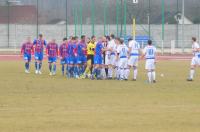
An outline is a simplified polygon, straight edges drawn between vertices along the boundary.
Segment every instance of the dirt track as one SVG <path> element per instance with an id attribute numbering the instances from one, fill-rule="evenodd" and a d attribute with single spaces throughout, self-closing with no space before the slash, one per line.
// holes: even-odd
<path id="1" fill-rule="evenodd" d="M 158 60 L 189 60 L 193 57 L 190 55 L 159 55 L 158 58 Z M 24 58 L 19 55 L 0 55 L 0 61 L 14 61 L 21 60 Z M 43 58 L 46 59 L 46 57 Z"/>

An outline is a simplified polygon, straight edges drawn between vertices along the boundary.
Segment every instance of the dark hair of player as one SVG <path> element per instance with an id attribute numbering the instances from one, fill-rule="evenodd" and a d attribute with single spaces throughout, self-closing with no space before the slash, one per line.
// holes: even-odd
<path id="1" fill-rule="evenodd" d="M 41 34 L 39 34 L 39 37 L 43 37 L 43 35 Z"/>
<path id="2" fill-rule="evenodd" d="M 110 41 L 110 36 L 105 36 L 108 41 Z"/>
<path id="3" fill-rule="evenodd" d="M 94 34 L 91 38 L 92 39 L 96 38 L 95 37 Z"/>
<path id="4" fill-rule="evenodd" d="M 148 40 L 148 45 L 152 45 L 152 41 L 150 40 Z"/>
<path id="5" fill-rule="evenodd" d="M 87 36 L 83 35 L 81 37 L 82 40 L 86 38 L 85 37 Z"/>
<path id="6" fill-rule="evenodd" d="M 124 42 L 124 40 L 122 39 L 120 39 L 120 44 L 123 44 Z"/>
<path id="7" fill-rule="evenodd" d="M 129 39 L 128 37 L 128 42 L 133 40 L 133 38 L 131 36 Z"/>
<path id="8" fill-rule="evenodd" d="M 192 39 L 195 43 L 196 41 L 196 37 L 192 37 Z"/>
<path id="9" fill-rule="evenodd" d="M 63 41 L 66 41 L 67 40 L 66 36 L 64 39 L 63 37 Z"/>
<path id="10" fill-rule="evenodd" d="M 115 39 L 115 40 L 120 41 L 120 38 L 118 37 L 116 38 Z"/>
<path id="11" fill-rule="evenodd" d="M 109 36 L 113 39 L 116 37 L 114 36 L 116 35 L 112 34 Z"/>
<path id="12" fill-rule="evenodd" d="M 76 37 L 72 37 L 72 40 L 76 40 Z"/>
<path id="13" fill-rule="evenodd" d="M 80 37 L 76 36 L 75 35 L 75 39 L 78 39 Z"/>

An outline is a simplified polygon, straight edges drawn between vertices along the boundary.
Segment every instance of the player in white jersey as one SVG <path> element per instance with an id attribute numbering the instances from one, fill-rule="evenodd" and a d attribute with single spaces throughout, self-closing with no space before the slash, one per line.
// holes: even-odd
<path id="1" fill-rule="evenodd" d="M 120 79 L 120 72 L 119 63 L 119 59 L 117 59 L 117 57 L 118 56 L 116 55 L 115 64 L 115 79 L 118 80 Z M 120 45 L 121 44 L 116 41 L 118 40 L 115 40 L 116 45 L 115 50 L 116 54 L 118 53 L 117 52 L 117 50 Z"/>
<path id="2" fill-rule="evenodd" d="M 108 79 L 112 79 L 112 78 L 114 71 L 113 70 L 115 67 L 116 54 L 115 50 L 114 50 L 116 46 L 114 38 L 116 37 L 112 34 L 111 33 L 110 39 L 111 39 L 108 43 L 108 47 L 107 47 L 109 51 L 106 55 L 106 59 L 105 62 L 107 66 L 108 64 Z"/>
<path id="3" fill-rule="evenodd" d="M 127 72 L 128 67 L 127 69 L 128 64 L 127 66 L 128 60 L 128 54 L 129 56 L 128 47 L 122 42 L 124 41 L 119 38 L 117 38 L 116 41 L 119 45 L 120 44 L 117 49 L 117 60 L 119 60 L 119 64 L 118 65 L 120 69 L 120 80 L 128 80 L 129 72 Z"/>
<path id="4" fill-rule="evenodd" d="M 192 47 L 193 57 L 191 61 L 190 74 L 188 79 L 186 80 L 189 81 L 193 81 L 194 76 L 195 72 L 195 68 L 199 66 L 200 66 L 200 47 L 198 43 L 197 42 L 197 41 L 195 37 L 192 37 Z"/>
<path id="5" fill-rule="evenodd" d="M 144 49 L 144 53 L 142 57 L 143 58 L 144 56 L 146 60 L 145 69 L 147 70 L 147 74 L 149 83 L 156 83 L 156 75 L 155 71 L 156 55 L 156 50 L 155 46 L 152 45 L 152 41 L 150 40 L 148 40 L 148 44 Z"/>
<path id="6" fill-rule="evenodd" d="M 129 68 L 133 67 L 133 81 L 136 81 L 137 77 L 138 69 L 137 70 L 138 65 L 139 57 L 141 51 L 140 48 L 140 44 L 134 40 L 130 39 L 129 40 L 129 44 L 128 44 L 130 56 L 128 62 L 128 68 L 131 69 Z"/>

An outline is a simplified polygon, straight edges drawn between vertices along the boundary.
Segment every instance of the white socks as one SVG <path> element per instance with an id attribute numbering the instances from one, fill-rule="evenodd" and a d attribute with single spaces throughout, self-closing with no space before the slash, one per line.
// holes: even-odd
<path id="1" fill-rule="evenodd" d="M 148 77 L 148 81 L 151 82 L 155 80 L 156 80 L 156 75 L 155 71 L 150 72 L 152 71 L 148 71 L 147 75 Z"/>
<path id="2" fill-rule="evenodd" d="M 152 82 L 152 75 L 150 71 L 147 73 L 148 79 L 149 80 L 147 81 Z"/>
<path id="3" fill-rule="evenodd" d="M 154 70 L 152 73 L 152 79 L 155 80 L 156 80 L 156 74 Z"/>
<path id="4" fill-rule="evenodd" d="M 128 67 L 125 71 L 125 79 L 128 79 L 130 73 L 130 69 Z"/>
<path id="5" fill-rule="evenodd" d="M 108 77 L 111 78 L 112 76 L 112 68 L 109 67 L 108 70 Z"/>
<path id="6" fill-rule="evenodd" d="M 120 68 L 120 79 L 124 79 L 124 68 Z"/>
<path id="7" fill-rule="evenodd" d="M 133 79 L 135 79 L 136 81 L 138 72 L 137 68 L 133 68 Z"/>
<path id="8" fill-rule="evenodd" d="M 193 79 L 195 71 L 196 70 L 192 69 L 190 71 L 190 79 Z"/>

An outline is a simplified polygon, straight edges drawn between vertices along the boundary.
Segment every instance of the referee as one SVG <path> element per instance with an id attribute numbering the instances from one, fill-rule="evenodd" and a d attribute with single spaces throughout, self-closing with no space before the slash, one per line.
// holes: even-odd
<path id="1" fill-rule="evenodd" d="M 84 73 L 83 78 L 88 77 L 90 77 L 92 69 L 92 67 L 94 63 L 94 56 L 95 52 L 94 51 L 96 44 L 96 37 L 94 36 L 92 36 L 90 41 L 87 46 L 87 66 Z"/>

